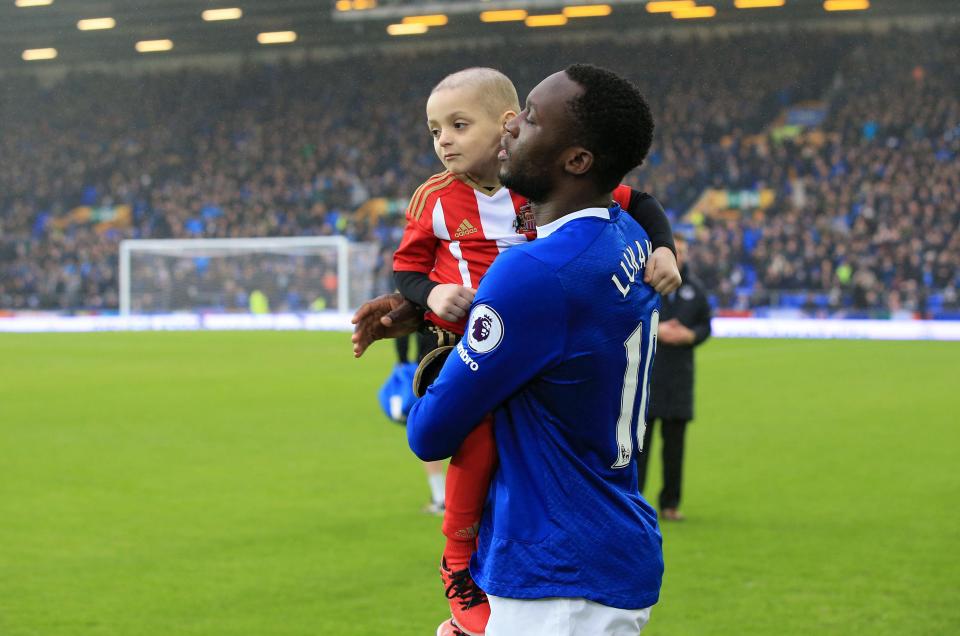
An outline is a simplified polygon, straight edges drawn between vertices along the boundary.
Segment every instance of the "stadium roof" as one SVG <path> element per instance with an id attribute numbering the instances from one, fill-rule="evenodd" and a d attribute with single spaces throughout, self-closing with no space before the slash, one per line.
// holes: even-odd
<path id="1" fill-rule="evenodd" d="M 270 49 L 290 52 L 365 47 L 403 41 L 437 42 L 481 38 L 488 34 L 507 35 L 527 34 L 533 31 L 519 13 L 520 21 L 482 22 L 481 12 L 502 9 L 525 12 L 527 17 L 570 14 L 565 25 L 536 30 L 540 32 L 586 33 L 593 31 L 677 27 L 691 25 L 703 28 L 719 25 L 758 25 L 809 20 L 858 21 L 865 19 L 905 19 L 918 16 L 960 19 L 960 3 L 955 0 L 684 0 L 689 5 L 715 8 L 715 16 L 681 21 L 669 11 L 654 13 L 655 0 L 606 0 L 606 5 L 592 0 L 477 0 L 420 2 L 411 0 L 168 0 L 149 2 L 142 0 L 0 0 L 0 71 L 32 70 L 46 64 L 63 68 L 91 66 L 128 66 L 148 58 L 184 59 L 226 55 L 252 57 Z M 417 15 L 432 15 L 436 25 L 405 27 L 425 32 L 397 38 L 388 33 L 388 25 L 414 21 Z M 825 12 L 825 3 L 863 3 L 871 6 L 863 11 Z M 610 7 L 608 16 L 572 17 L 579 6 Z M 201 14 L 211 9 L 235 9 L 218 16 L 240 18 L 206 21 Z M 735 5 L 752 3 L 784 4 L 779 7 L 746 10 Z"/>

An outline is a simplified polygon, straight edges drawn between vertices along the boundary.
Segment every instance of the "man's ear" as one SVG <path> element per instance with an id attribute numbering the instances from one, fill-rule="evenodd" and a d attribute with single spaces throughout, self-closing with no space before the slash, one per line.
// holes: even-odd
<path id="1" fill-rule="evenodd" d="M 517 116 L 517 112 L 512 110 L 508 110 L 503 113 L 500 119 L 501 126 L 501 130 L 505 130 L 505 127 L 508 122 Z"/>
<path id="2" fill-rule="evenodd" d="M 588 150 L 579 146 L 573 146 L 566 150 L 563 157 L 563 162 L 564 170 L 571 174 L 579 176 L 585 175 L 592 167 L 594 162 L 594 155 Z"/>

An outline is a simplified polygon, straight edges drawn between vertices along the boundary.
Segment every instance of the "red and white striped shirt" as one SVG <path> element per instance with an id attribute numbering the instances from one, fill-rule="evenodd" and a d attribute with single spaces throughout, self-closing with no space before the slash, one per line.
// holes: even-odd
<path id="1" fill-rule="evenodd" d="M 503 187 L 489 196 L 475 189 L 446 170 L 430 178 L 415 191 L 406 211 L 407 222 L 402 241 L 394 256 L 394 271 L 412 271 L 427 274 L 431 280 L 443 284 L 452 283 L 475 289 L 483 276 L 500 252 L 527 241 L 526 235 L 518 232 L 516 226 L 517 213 L 527 200 Z M 429 311 L 425 318 L 440 327 L 463 334 L 465 319 L 455 323 L 447 322 Z M 620 185 L 614 193 L 614 198 L 624 207 L 628 206 L 631 194 L 630 187 Z"/>

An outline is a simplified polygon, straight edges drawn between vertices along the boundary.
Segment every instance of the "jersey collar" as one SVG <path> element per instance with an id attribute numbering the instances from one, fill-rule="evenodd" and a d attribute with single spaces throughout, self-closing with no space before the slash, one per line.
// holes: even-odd
<path id="1" fill-rule="evenodd" d="M 594 217 L 610 221 L 611 215 L 609 208 L 595 207 L 597 208 L 588 208 L 565 215 L 543 226 L 537 226 L 537 238 L 541 239 L 545 238 L 556 231 L 568 222 L 581 218 Z"/>

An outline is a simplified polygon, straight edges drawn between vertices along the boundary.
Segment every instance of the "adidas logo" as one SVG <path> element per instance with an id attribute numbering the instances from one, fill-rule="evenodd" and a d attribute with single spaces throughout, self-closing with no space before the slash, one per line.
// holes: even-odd
<path id="1" fill-rule="evenodd" d="M 478 232 L 478 228 L 476 228 L 468 219 L 464 219 L 458 227 L 455 233 L 455 238 L 460 238 L 464 236 Z"/>

